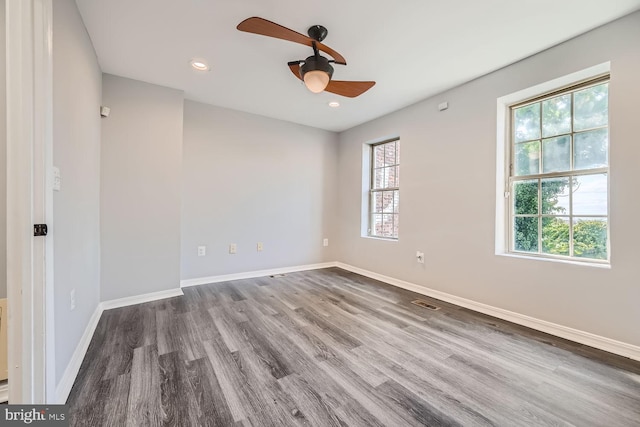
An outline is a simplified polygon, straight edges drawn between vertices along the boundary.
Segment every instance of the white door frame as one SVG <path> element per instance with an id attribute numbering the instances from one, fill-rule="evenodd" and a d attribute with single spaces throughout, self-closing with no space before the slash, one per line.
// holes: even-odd
<path id="1" fill-rule="evenodd" d="M 6 0 L 7 58 L 7 261 L 9 402 L 13 404 L 55 402 L 55 369 L 53 323 L 53 236 L 33 237 L 33 224 L 46 223 L 52 229 L 52 152 L 52 0 Z"/>

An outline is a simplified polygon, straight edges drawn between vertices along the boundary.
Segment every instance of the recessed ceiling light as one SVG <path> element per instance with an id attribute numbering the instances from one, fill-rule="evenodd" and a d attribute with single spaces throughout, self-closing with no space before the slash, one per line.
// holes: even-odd
<path id="1" fill-rule="evenodd" d="M 193 59 L 189 62 L 193 68 L 198 71 L 207 71 L 210 69 L 206 62 L 204 60 L 198 59 Z"/>
<path id="2" fill-rule="evenodd" d="M 340 106 L 340 103 L 336 101 L 332 101 L 327 104 L 332 108 L 336 108 Z"/>

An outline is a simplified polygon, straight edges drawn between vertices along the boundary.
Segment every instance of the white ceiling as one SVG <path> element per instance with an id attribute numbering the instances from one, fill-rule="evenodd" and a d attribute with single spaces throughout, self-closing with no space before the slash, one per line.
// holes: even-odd
<path id="1" fill-rule="evenodd" d="M 409 105 L 517 61 L 640 8 L 640 0 L 399 0 L 394 2 L 378 0 L 324 0 L 320 2 L 291 0 L 76 0 L 104 72 L 183 90 L 188 99 L 334 131 L 341 131 Z M 260 16 L 304 34 L 312 24 L 322 24 L 330 31 L 324 43 L 342 54 L 348 61 L 347 67 L 335 65 L 335 80 L 376 80 L 376 86 L 358 98 L 350 99 L 328 93 L 312 94 L 288 71 L 287 62 L 310 56 L 310 48 L 298 44 L 237 31 L 236 24 L 251 16 Z M 212 69 L 203 73 L 190 69 L 189 60 L 196 57 L 206 59 Z M 337 99 L 342 107 L 333 110 L 326 103 Z"/>

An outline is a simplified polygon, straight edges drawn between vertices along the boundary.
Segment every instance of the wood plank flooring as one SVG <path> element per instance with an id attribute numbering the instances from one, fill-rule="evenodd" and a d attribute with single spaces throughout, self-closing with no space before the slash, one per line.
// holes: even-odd
<path id="1" fill-rule="evenodd" d="M 71 422 L 75 426 L 536 426 L 640 426 L 640 363 L 551 336 L 406 291 L 339 269 L 328 269 L 185 288 L 184 296 L 104 312 L 69 398 Z M 417 297 L 441 308 L 435 311 L 409 303 Z"/>

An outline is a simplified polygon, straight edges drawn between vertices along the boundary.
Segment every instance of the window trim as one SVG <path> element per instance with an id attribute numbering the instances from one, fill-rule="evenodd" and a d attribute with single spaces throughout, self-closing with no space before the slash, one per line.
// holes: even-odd
<path id="1" fill-rule="evenodd" d="M 511 109 L 518 108 L 539 102 L 549 99 L 554 98 L 567 92 L 574 92 L 591 86 L 595 86 L 610 81 L 610 73 L 606 72 L 593 77 L 586 78 L 560 87 L 551 91 L 517 102 L 507 105 Z"/>
<path id="2" fill-rule="evenodd" d="M 504 252 L 500 254 L 513 257 L 565 262 L 575 264 L 588 264 L 606 267 L 611 265 L 610 191 L 611 185 L 610 163 L 605 167 L 574 170 L 574 134 L 602 129 L 610 129 L 610 113 L 606 125 L 582 130 L 575 132 L 573 127 L 574 105 L 574 92 L 607 83 L 611 82 L 609 63 L 601 64 L 608 67 L 606 71 L 559 86 L 554 89 L 518 101 L 502 104 L 506 109 L 506 134 L 504 152 L 505 168 L 504 175 L 505 181 L 504 185 L 505 215 L 503 223 L 505 230 Z M 579 176 L 607 174 L 607 215 L 573 215 L 573 206 L 572 196 L 570 192 L 570 212 L 566 215 L 549 215 L 545 217 L 568 217 L 570 226 L 569 235 L 570 253 L 573 253 L 573 223 L 572 218 L 578 217 L 582 218 L 587 217 L 601 218 L 606 217 L 607 223 L 607 259 L 582 258 L 570 255 L 562 255 L 520 251 L 514 249 L 514 227 L 513 196 L 511 192 L 515 181 L 541 180 L 560 177 L 569 179 Z M 514 123 L 515 109 L 542 102 L 566 94 L 571 94 L 572 123 L 570 132 L 556 136 L 571 136 L 570 153 L 571 169 L 567 171 L 532 174 L 519 176 L 514 180 L 515 149 Z M 542 229 L 538 226 L 538 243 L 541 242 Z M 535 218 L 545 218 L 544 214 L 537 212 Z M 540 145 L 544 139 L 541 133 L 540 138 Z M 610 150 L 610 132 L 609 135 L 609 145 L 606 149 Z M 542 191 L 540 182 L 538 192 Z M 539 193 L 538 199 L 540 204 L 541 197 Z M 544 162 L 542 157 L 539 162 Z M 498 101 L 500 109 L 500 98 Z"/>
<path id="3" fill-rule="evenodd" d="M 377 192 L 392 191 L 397 191 L 399 195 L 400 187 L 390 187 L 382 189 L 374 189 L 375 177 L 375 159 L 374 157 L 375 147 L 393 142 L 400 141 L 400 137 L 394 137 L 368 144 L 369 156 L 369 177 L 367 197 L 368 197 L 367 212 L 367 232 L 365 237 L 376 239 L 392 241 L 399 241 L 399 228 L 397 237 L 382 236 L 373 234 L 373 217 L 374 213 L 373 198 L 373 194 Z M 396 150 L 396 163 L 393 165 L 399 169 L 400 165 L 399 157 Z M 392 215 L 399 215 L 399 208 L 397 213 L 392 213 Z"/>

